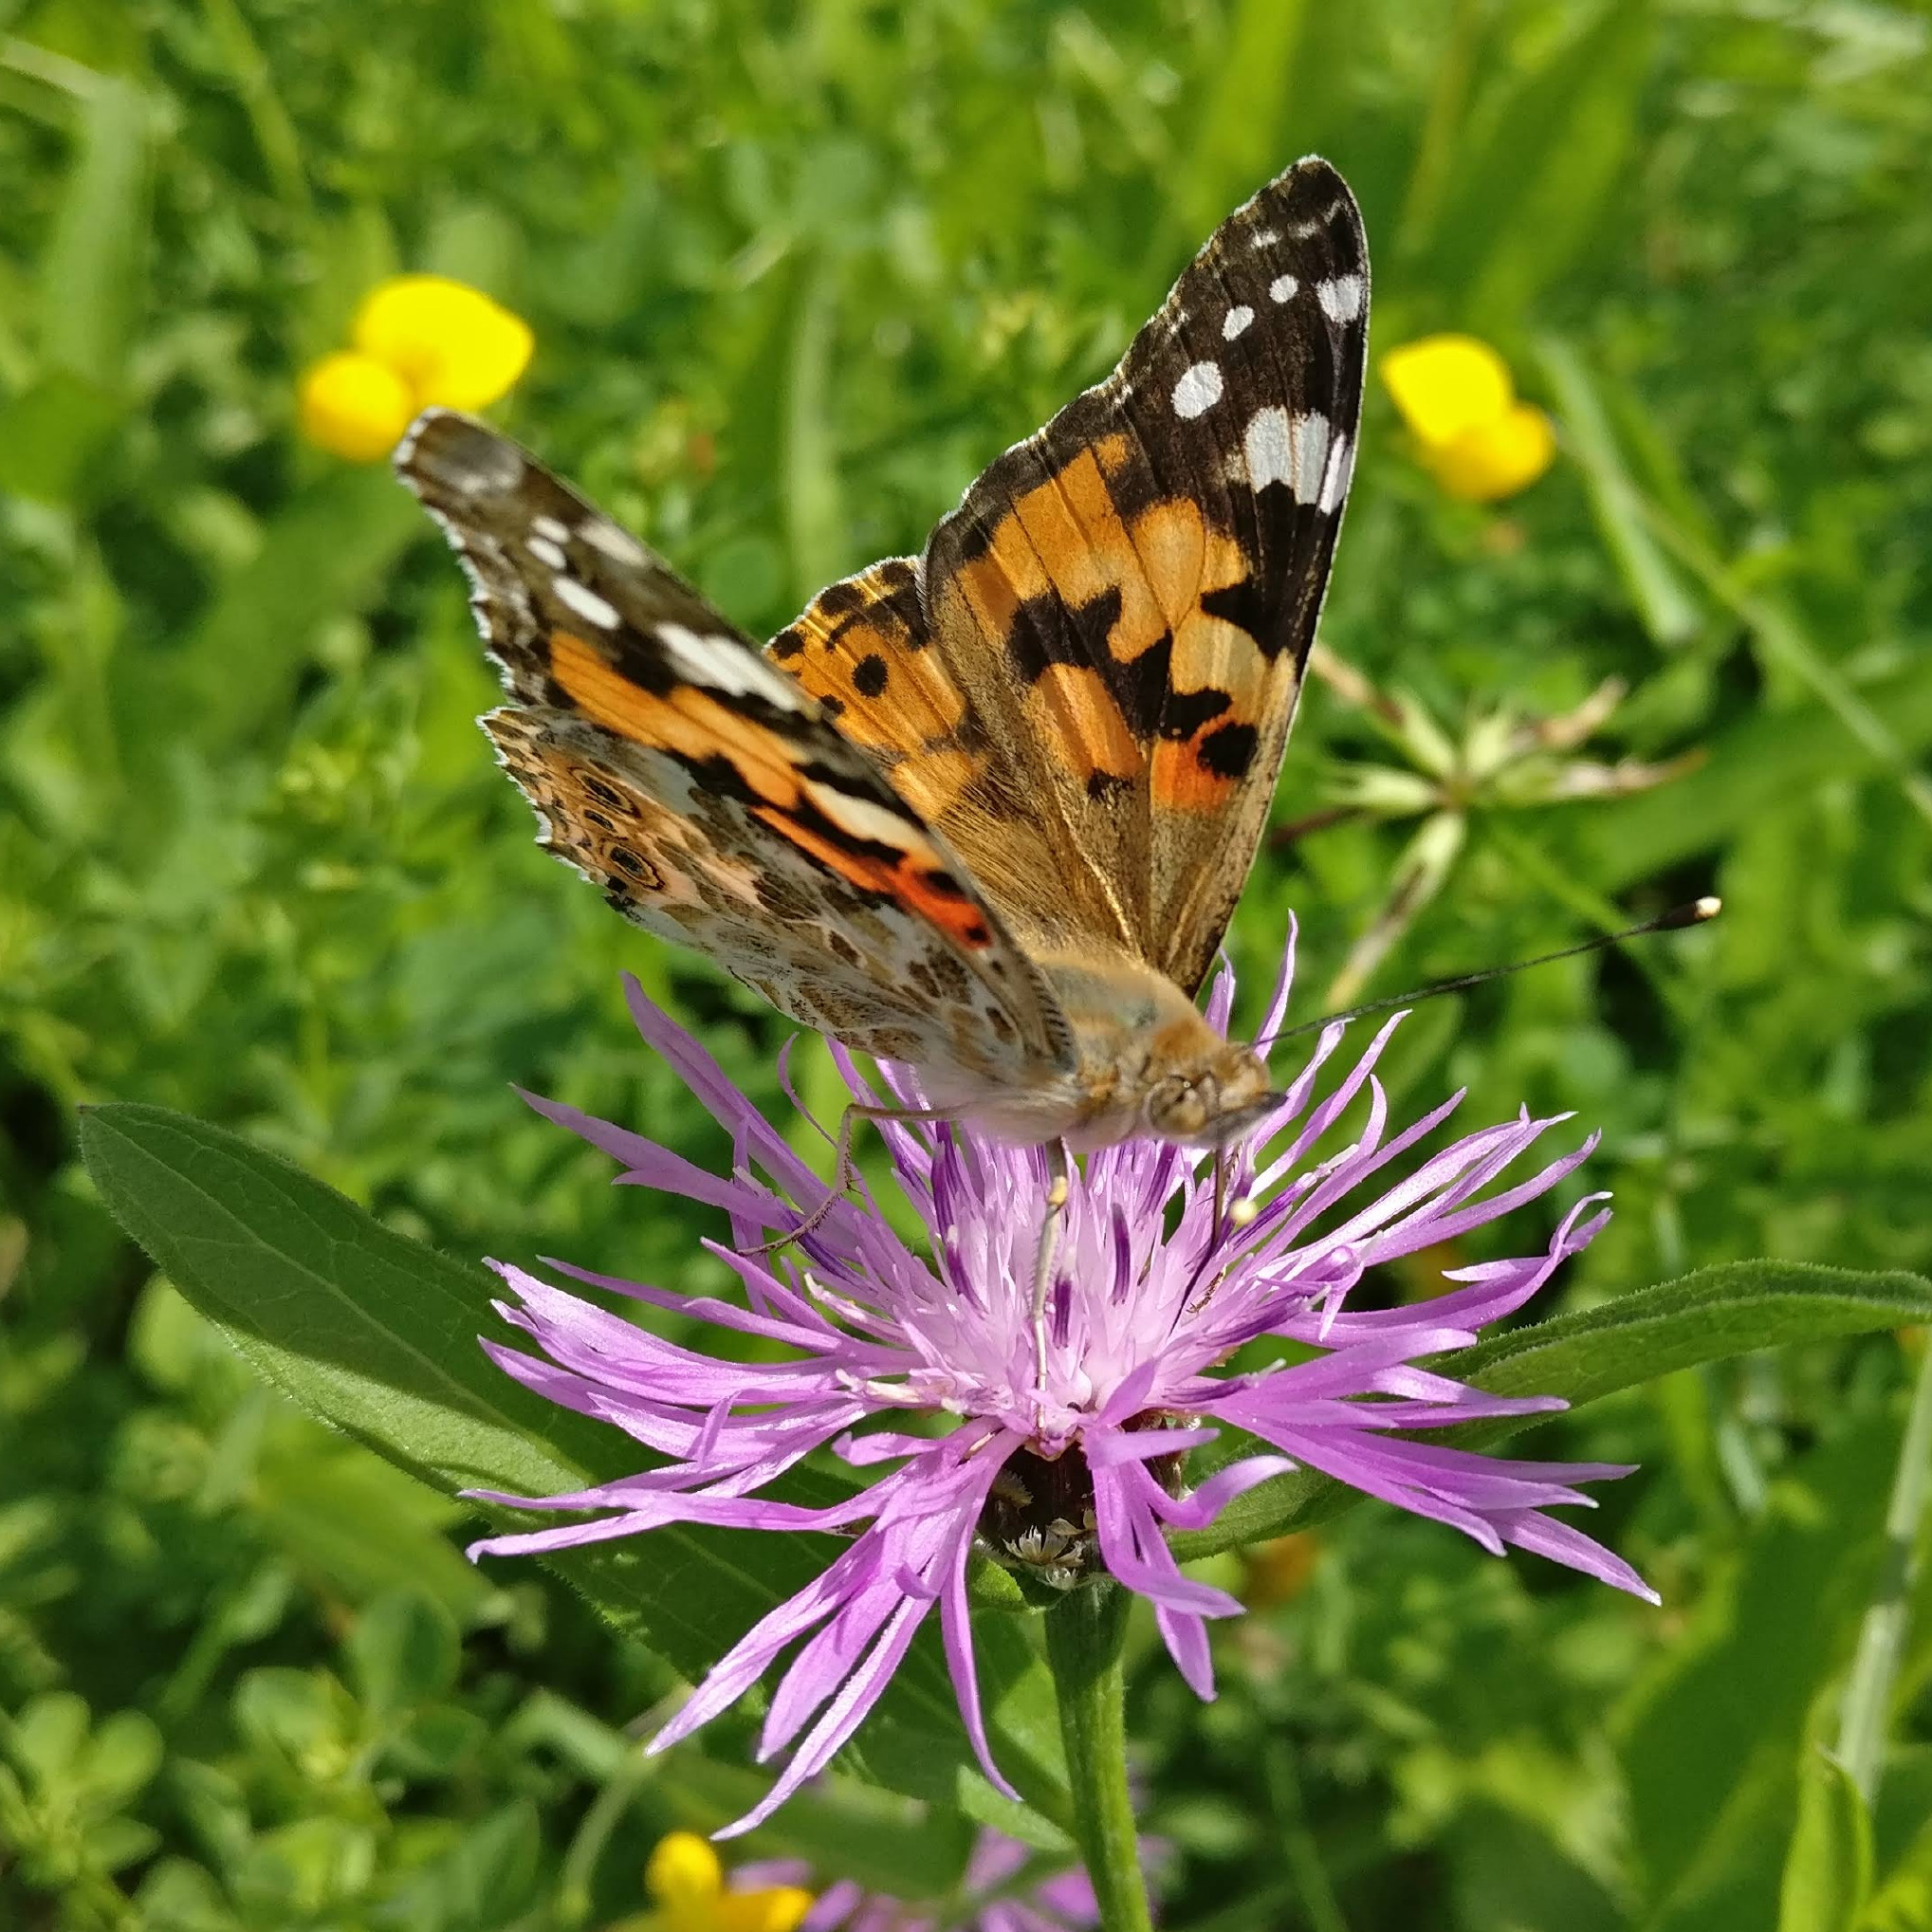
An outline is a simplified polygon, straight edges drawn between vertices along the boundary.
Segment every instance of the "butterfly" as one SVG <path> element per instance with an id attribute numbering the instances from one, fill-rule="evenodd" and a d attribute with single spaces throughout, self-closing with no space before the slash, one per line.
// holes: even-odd
<path id="1" fill-rule="evenodd" d="M 1145 1132 L 1188 1146 L 1223 1147 L 1269 1105 L 1270 1082 L 1257 1053 L 1210 1028 L 1195 1003 L 1251 866 L 1279 773 L 1352 475 L 1363 380 L 1370 278 L 1361 215 L 1339 174 L 1313 156 L 1283 172 L 1218 228 L 1111 375 L 991 464 L 914 556 L 885 560 L 822 591 L 763 652 L 664 562 L 513 442 L 462 414 L 430 411 L 397 448 L 398 472 L 444 529 L 472 582 L 472 607 L 509 699 L 482 721 L 504 767 L 538 811 L 543 844 L 583 872 L 630 920 L 708 955 L 787 1015 L 855 1049 L 913 1068 L 930 1117 L 959 1117 L 1008 1141 L 1082 1150 Z"/>

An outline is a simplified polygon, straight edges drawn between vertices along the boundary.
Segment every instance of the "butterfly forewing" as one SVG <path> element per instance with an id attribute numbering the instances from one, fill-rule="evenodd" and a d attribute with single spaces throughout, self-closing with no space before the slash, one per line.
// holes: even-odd
<path id="1" fill-rule="evenodd" d="M 1366 346 L 1369 267 L 1358 212 L 1339 175 L 1313 158 L 1284 173 L 1218 229 L 1111 376 L 995 462 L 934 532 L 920 561 L 883 565 L 827 591 L 769 647 L 774 659 L 838 709 L 842 728 L 886 765 L 901 793 L 951 842 L 1025 944 L 1055 954 L 1126 953 L 1190 990 L 1205 977 L 1252 860 L 1275 784 L 1325 584 L 1353 460 Z"/>
<path id="2" fill-rule="evenodd" d="M 701 949 L 790 1015 L 865 1050 L 997 1084 L 1036 1085 L 1066 1065 L 1066 1026 L 1038 974 L 955 856 L 817 703 L 654 556 L 510 441 L 466 416 L 432 411 L 398 449 L 397 469 L 445 528 L 473 582 L 472 606 L 513 703 L 484 721 L 506 769 L 540 812 L 545 843 L 604 888 L 614 906 L 649 929 Z"/>

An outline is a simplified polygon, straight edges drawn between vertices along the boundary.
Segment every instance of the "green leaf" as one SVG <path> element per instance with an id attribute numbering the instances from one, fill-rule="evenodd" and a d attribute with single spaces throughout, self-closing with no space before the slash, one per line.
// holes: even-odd
<path id="1" fill-rule="evenodd" d="M 175 670 L 180 681 L 163 699 L 174 710 L 196 716 L 202 742 L 212 747 L 233 743 L 258 730 L 264 719 L 283 715 L 305 663 L 300 645 L 331 618 L 359 611 L 371 599 L 403 548 L 424 535 L 424 523 L 413 501 L 383 467 L 335 469 L 285 506 L 267 527 L 259 552 L 225 581 L 215 602 L 184 642 Z"/>
<path id="2" fill-rule="evenodd" d="M 1821 1750 L 1809 1746 L 1800 1774 L 1796 1827 L 1783 1869 L 1777 1932 L 1850 1932 L 1871 1886 L 1872 1843 L 1870 1820 L 1864 1800 L 1845 1769 Z"/>
<path id="3" fill-rule="evenodd" d="M 1591 370 L 1573 344 L 1553 335 L 1538 340 L 1538 356 L 1554 407 L 1563 426 L 1566 446 L 1579 467 L 1599 530 L 1648 635 L 1656 644 L 1667 648 L 1684 645 L 1701 629 L 1701 611 L 1653 537 L 1643 511 L 1641 492 L 1632 478 Z"/>
<path id="4" fill-rule="evenodd" d="M 1224 56 L 1214 64 L 1212 84 L 1191 119 L 1193 132 L 1171 200 L 1176 238 L 1191 248 L 1233 206 L 1281 167 L 1296 150 L 1283 142 L 1295 137 L 1285 131 L 1308 10 L 1306 0 L 1239 0 L 1228 11 Z"/>
<path id="5" fill-rule="evenodd" d="M 1882 1330 L 1932 1319 L 1932 1282 L 1904 1272 L 1865 1273 L 1804 1263 L 1754 1260 L 1721 1265 L 1624 1296 L 1594 1308 L 1508 1332 L 1430 1364 L 1436 1371 L 1502 1396 L 1558 1395 L 1576 1407 L 1692 1366 L 1769 1348 Z M 1259 1487 L 1227 1507 L 1211 1529 L 1173 1537 L 1176 1553 L 1190 1558 L 1326 1520 L 1358 1500 L 1357 1494 L 1329 1478 L 1301 1470 Z M 1471 1425 L 1445 1435 L 1457 1446 L 1481 1446 L 1527 1426 L 1520 1417 Z"/>
<path id="6" fill-rule="evenodd" d="M 1631 0 L 1605 0 L 1580 32 L 1514 85 L 1488 122 L 1486 138 L 1460 156 L 1436 232 L 1432 278 L 1463 291 L 1470 320 L 1488 332 L 1508 330 L 1583 243 L 1628 149 L 1653 27 L 1651 7 Z"/>
<path id="7" fill-rule="evenodd" d="M 1814 791 L 1822 783 L 1861 778 L 1893 769 L 1890 759 L 1850 740 L 1839 719 L 1819 706 L 1754 711 L 1711 741 L 1707 762 L 1665 786 L 1595 806 L 1576 830 L 1577 870 L 1607 892 L 1650 877 L 1689 856 L 1721 850 L 1770 811 Z M 1915 754 L 1932 745 L 1932 662 L 1922 655 L 1884 676 L 1860 685 L 1860 695 L 1869 710 L 1883 717 L 1899 745 Z"/>
<path id="8" fill-rule="evenodd" d="M 44 361 L 110 394 L 120 389 L 124 378 L 126 355 L 139 304 L 148 214 L 150 104 L 135 86 L 118 78 L 101 77 L 85 98 L 80 151 L 65 181 L 41 270 L 41 349 Z"/>
<path id="9" fill-rule="evenodd" d="M 1688 1628 L 1657 1653 L 1611 1720 L 1624 1774 L 1630 1841 L 1652 1924 L 1757 1927 L 1776 1923 L 1780 1869 L 1792 1843 L 1803 1752 L 1845 1665 L 1882 1555 L 1886 1476 L 1897 1450 L 1896 1421 L 1879 1409 L 1792 1462 L 1772 1482 L 1729 1575 L 1690 1607 Z"/>
<path id="10" fill-rule="evenodd" d="M 449 1693 L 455 1684 L 459 1664 L 459 1639 L 452 1621 L 432 1598 L 418 1592 L 396 1591 L 376 1599 L 361 1612 L 345 1644 L 356 1689 L 371 1711 L 384 1719 Z"/>
<path id="11" fill-rule="evenodd" d="M 124 408 L 118 397 L 70 370 L 53 366 L 36 382 L 0 406 L 0 488 L 46 504 L 67 504 L 79 494 L 90 465 L 120 425 Z"/>
<path id="12" fill-rule="evenodd" d="M 477 1345 L 478 1330 L 490 1326 L 491 1278 L 396 1234 L 316 1179 L 227 1132 L 155 1107 L 120 1103 L 85 1110 L 80 1137 L 89 1170 L 108 1206 L 189 1299 L 269 1379 L 294 1400 L 444 1494 L 478 1487 L 536 1496 L 576 1488 L 635 1470 L 637 1453 L 622 1434 L 543 1400 L 500 1371 Z M 648 1536 L 554 1554 L 547 1561 L 621 1629 L 653 1647 L 688 1676 L 700 1676 L 753 1622 L 817 1575 L 838 1546 L 830 1537 L 713 1532 L 669 1524 Z M 984 1781 L 970 1769 L 937 1635 L 925 1630 L 849 1756 L 872 1776 L 910 1794 L 953 1802 Z M 1061 1803 L 1052 1687 L 1019 1617 L 984 1619 L 980 1649 L 984 1694 L 1003 1770 L 1052 1817 Z M 812 1500 L 836 1497 L 831 1478 L 816 1478 Z"/>

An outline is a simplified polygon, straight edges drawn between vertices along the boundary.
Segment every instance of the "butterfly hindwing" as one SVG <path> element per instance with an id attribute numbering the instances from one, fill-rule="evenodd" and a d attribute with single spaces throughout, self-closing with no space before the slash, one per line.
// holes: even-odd
<path id="1" fill-rule="evenodd" d="M 840 704 L 840 721 L 954 847 L 1029 948 L 1062 955 L 1123 951 L 1191 990 L 1205 974 L 1249 868 L 1275 785 L 1352 471 L 1365 362 L 1369 265 L 1358 211 L 1338 174 L 1313 158 L 1289 170 L 1222 224 L 1110 377 L 994 463 L 935 530 L 918 565 L 883 565 L 823 593 L 770 651 L 807 689 Z"/>
<path id="2" fill-rule="evenodd" d="M 514 444 L 467 416 L 432 411 L 397 451 L 398 470 L 443 525 L 472 579 L 476 615 L 513 703 L 484 721 L 505 765 L 540 812 L 546 844 L 604 888 L 613 904 L 646 929 L 701 949 L 793 1017 L 863 1049 L 998 1082 L 1030 1085 L 1066 1061 L 1065 1023 L 1035 970 L 954 856 L 810 695 L 774 667 L 690 585 Z"/>

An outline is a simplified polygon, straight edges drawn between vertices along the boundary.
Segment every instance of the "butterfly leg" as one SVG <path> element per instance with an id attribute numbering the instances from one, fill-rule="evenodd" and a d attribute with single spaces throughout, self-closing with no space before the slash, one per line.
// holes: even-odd
<path id="1" fill-rule="evenodd" d="M 1049 1182 L 1036 1255 L 1032 1302 L 1032 1319 L 1039 1387 L 1043 1390 L 1047 1373 L 1047 1339 L 1046 1317 L 1052 1265 L 1060 1236 L 1061 1221 L 1069 1191 L 1069 1162 L 1064 1143 L 1055 1139 L 1046 1146 Z"/>
<path id="2" fill-rule="evenodd" d="M 834 1175 L 823 1199 L 800 1223 L 770 1240 L 743 1250 L 748 1254 L 769 1254 L 783 1248 L 816 1229 L 846 1196 L 857 1176 L 851 1148 L 856 1127 L 860 1120 L 911 1122 L 928 1122 L 948 1117 L 943 1109 L 868 1105 L 852 1101 L 843 1111 L 837 1138 Z"/>

